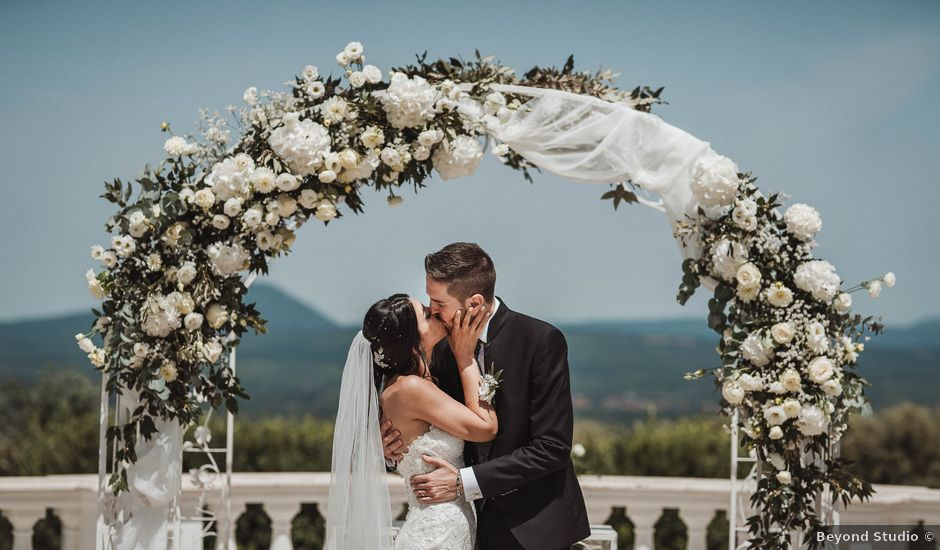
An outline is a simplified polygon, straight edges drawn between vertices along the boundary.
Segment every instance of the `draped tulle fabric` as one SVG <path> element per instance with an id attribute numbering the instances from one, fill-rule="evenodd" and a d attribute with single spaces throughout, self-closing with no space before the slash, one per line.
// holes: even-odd
<path id="1" fill-rule="evenodd" d="M 390 498 L 379 424 L 378 393 L 373 382 L 373 366 L 371 346 L 360 331 L 355 337 L 349 350 L 342 378 L 332 451 L 331 483 L 327 511 L 326 538 L 325 550 L 354 550 L 365 549 L 386 550 L 392 548 Z"/>
<path id="2" fill-rule="evenodd" d="M 697 160 L 707 154 L 715 154 L 707 143 L 649 113 L 638 111 L 626 105 L 611 103 L 597 98 L 555 90 L 509 85 L 493 85 L 492 89 L 507 94 L 518 94 L 531 98 L 504 123 L 490 125 L 491 134 L 541 169 L 577 182 L 596 183 L 613 183 L 631 181 L 643 190 L 659 196 L 662 208 L 671 224 L 695 216 L 698 205 L 691 191 L 692 168 Z M 698 257 L 699 253 L 693 242 L 687 247 L 679 243 L 683 257 Z"/>

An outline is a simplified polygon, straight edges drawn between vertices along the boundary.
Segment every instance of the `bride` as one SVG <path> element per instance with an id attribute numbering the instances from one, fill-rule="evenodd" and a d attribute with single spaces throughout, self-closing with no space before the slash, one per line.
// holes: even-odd
<path id="1" fill-rule="evenodd" d="M 407 449 L 398 467 L 407 487 L 410 477 L 434 470 L 421 456 L 433 456 L 463 468 L 464 441 L 487 442 L 496 438 L 498 426 L 495 410 L 478 396 L 482 374 L 476 358 L 476 345 L 490 315 L 483 307 L 457 313 L 451 333 L 419 301 L 404 294 L 396 294 L 375 303 L 365 315 L 363 326 L 352 343 L 344 370 L 334 436 L 331 483 L 327 513 L 326 550 L 392 549 L 390 504 L 379 421 L 383 414 L 400 430 Z M 477 523 L 473 506 L 461 496 L 453 501 L 436 504 L 422 504 L 408 487 L 408 513 L 394 544 L 395 549 L 420 550 L 424 549 L 473 550 Z M 455 354 L 464 390 L 464 404 L 457 402 L 436 386 L 429 361 L 431 349 L 446 336 Z"/>

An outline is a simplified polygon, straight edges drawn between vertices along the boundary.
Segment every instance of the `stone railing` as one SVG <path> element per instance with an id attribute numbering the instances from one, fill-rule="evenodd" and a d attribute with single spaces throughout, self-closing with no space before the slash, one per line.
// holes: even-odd
<path id="1" fill-rule="evenodd" d="M 687 530 L 689 550 L 705 550 L 706 528 L 719 510 L 727 510 L 729 498 L 729 481 L 725 479 L 629 476 L 581 476 L 580 481 L 585 495 L 591 523 L 596 525 L 594 548 L 616 549 L 616 534 L 603 526 L 615 508 L 624 508 L 634 528 L 635 548 L 653 548 L 654 525 L 666 509 L 676 509 Z M 61 547 L 65 550 L 80 550 L 96 548 L 97 475 L 65 475 L 33 477 L 0 477 L 0 512 L 13 526 L 13 550 L 31 549 L 34 526 L 51 509 L 61 522 Z M 242 513 L 248 504 L 260 504 L 271 521 L 271 549 L 289 550 L 291 546 L 291 526 L 303 503 L 314 503 L 322 515 L 328 502 L 329 473 L 237 473 L 233 475 L 231 500 L 234 516 Z M 940 490 L 911 486 L 875 485 L 876 493 L 869 503 L 854 505 L 840 513 L 840 522 L 846 524 L 897 525 L 940 524 Z M 180 549 L 185 550 L 199 548 L 199 526 L 183 524 Z M 199 491 L 187 481 L 183 489 L 182 514 L 192 513 Z M 391 495 L 396 514 L 404 508 L 405 487 L 399 478 L 391 484 Z"/>

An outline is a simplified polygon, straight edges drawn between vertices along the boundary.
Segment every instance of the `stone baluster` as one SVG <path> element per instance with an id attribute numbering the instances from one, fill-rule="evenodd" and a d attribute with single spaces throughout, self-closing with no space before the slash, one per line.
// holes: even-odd
<path id="1" fill-rule="evenodd" d="M 610 516 L 612 512 L 612 507 L 606 504 L 600 503 L 601 504 L 592 503 L 589 499 L 586 503 L 586 508 L 590 524 L 604 524 Z"/>
<path id="2" fill-rule="evenodd" d="M 32 550 L 32 539 L 34 532 L 34 525 L 45 516 L 45 509 L 41 508 L 25 507 L 8 510 L 4 512 L 5 517 L 10 521 L 13 529 L 13 541 L 12 550 Z"/>
<path id="3" fill-rule="evenodd" d="M 686 525 L 688 539 L 687 550 L 706 550 L 707 536 L 707 528 L 714 516 L 715 510 L 689 508 L 691 509 L 680 508 L 679 513 L 681 518 Z"/>
<path id="4" fill-rule="evenodd" d="M 655 524 L 661 515 L 662 509 L 658 507 L 654 508 L 641 506 L 629 506 L 626 511 L 627 515 L 633 524 L 634 528 L 635 541 L 634 546 L 634 550 L 653 550 L 654 546 L 654 538 Z"/>
<path id="5" fill-rule="evenodd" d="M 291 536 L 292 521 L 299 511 L 299 503 L 295 502 L 276 502 L 274 503 L 264 503 L 264 509 L 271 520 L 271 550 L 293 550 Z"/>

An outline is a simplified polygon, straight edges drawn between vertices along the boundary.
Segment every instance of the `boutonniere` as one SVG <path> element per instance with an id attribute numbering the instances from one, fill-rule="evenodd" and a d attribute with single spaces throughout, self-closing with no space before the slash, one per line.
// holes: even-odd
<path id="1" fill-rule="evenodd" d="M 490 371 L 483 376 L 481 380 L 478 394 L 480 400 L 488 404 L 492 405 L 496 392 L 500 385 L 502 380 L 503 370 L 495 371 L 495 364 L 491 364 Z"/>

